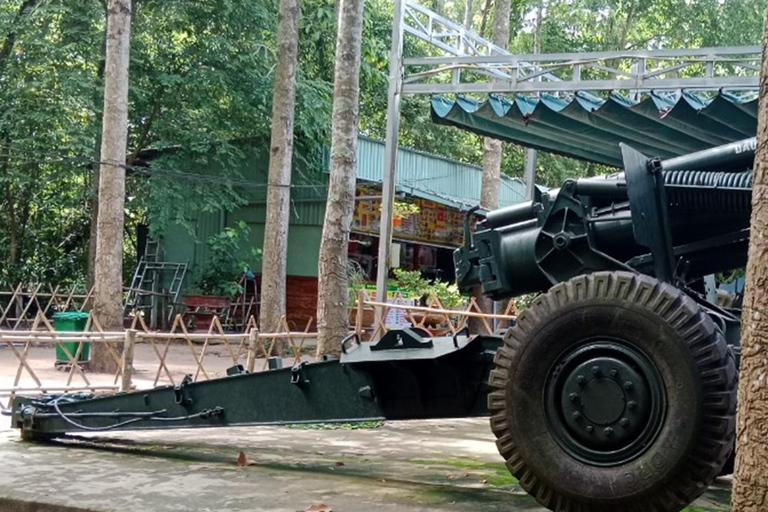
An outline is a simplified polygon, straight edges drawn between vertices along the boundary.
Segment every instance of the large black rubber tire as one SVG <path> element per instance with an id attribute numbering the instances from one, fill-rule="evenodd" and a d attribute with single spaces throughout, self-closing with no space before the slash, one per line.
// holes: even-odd
<path id="1" fill-rule="evenodd" d="M 552 287 L 519 316 L 516 327 L 509 329 L 495 358 L 495 369 L 491 371 L 489 403 L 492 430 L 498 438 L 497 445 L 510 471 L 540 504 L 556 512 L 677 512 L 699 497 L 717 477 L 732 449 L 735 427 L 737 369 L 731 353 L 709 316 L 685 293 L 650 277 L 626 272 L 601 272 L 578 277 Z M 658 384 L 665 391 L 663 418 L 658 420 L 658 433 L 629 460 L 597 465 L 573 455 L 558 438 L 548 414 L 544 391 L 562 354 L 588 339 L 619 339 L 647 358 L 659 377 Z"/>

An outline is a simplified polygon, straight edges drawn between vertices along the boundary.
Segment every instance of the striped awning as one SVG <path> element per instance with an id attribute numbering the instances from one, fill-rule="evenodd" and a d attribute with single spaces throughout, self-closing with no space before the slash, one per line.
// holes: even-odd
<path id="1" fill-rule="evenodd" d="M 708 97 L 688 92 L 669 96 L 651 94 L 639 102 L 618 94 L 611 94 L 607 100 L 581 93 L 575 94 L 573 99 L 567 100 L 547 94 L 536 97 L 517 96 L 513 100 L 491 95 L 485 102 L 458 96 L 456 100 L 434 95 L 431 100 L 432 119 L 436 123 L 453 126 L 476 133 L 544 151 L 616 167 L 621 167 L 620 142 L 627 143 L 647 155 L 665 159 L 756 136 L 757 123 L 757 99 L 750 97 L 746 99 L 724 92 Z"/>

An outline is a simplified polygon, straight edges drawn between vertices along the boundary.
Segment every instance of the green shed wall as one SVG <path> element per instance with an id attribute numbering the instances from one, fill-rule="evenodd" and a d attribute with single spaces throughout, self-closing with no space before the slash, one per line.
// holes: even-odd
<path id="1" fill-rule="evenodd" d="M 267 188 L 263 186 L 238 191 L 248 198 L 249 204 L 230 212 L 199 212 L 187 216 L 195 234 L 180 224 L 171 224 L 164 229 L 162 235 L 165 261 L 189 263 L 187 286 L 193 281 L 195 273 L 208 258 L 207 239 L 228 227 L 235 227 L 243 220 L 250 228 L 249 240 L 241 242 L 244 259 L 248 259 L 250 249 L 263 247 L 263 243 Z M 322 157 L 317 159 L 315 168 L 307 168 L 295 160 L 293 182 L 295 186 L 291 191 L 290 227 L 289 232 L 287 271 L 289 275 L 317 277 L 317 259 L 325 210 L 327 174 L 323 172 L 326 163 Z M 244 142 L 238 145 L 243 156 L 236 170 L 247 181 L 266 184 L 268 172 L 268 145 L 258 142 Z M 221 174 L 225 164 L 217 161 L 206 168 L 200 168 L 191 155 L 189 159 L 177 156 L 175 165 L 180 171 L 214 175 Z M 253 270 L 258 274 L 261 270 L 260 262 L 254 262 Z"/>

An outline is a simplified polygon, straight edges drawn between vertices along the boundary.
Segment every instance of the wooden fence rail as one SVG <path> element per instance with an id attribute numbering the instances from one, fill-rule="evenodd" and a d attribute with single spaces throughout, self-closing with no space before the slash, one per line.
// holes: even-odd
<path id="1" fill-rule="evenodd" d="M 470 319 L 477 319 L 481 330 L 486 334 L 491 334 L 496 331 L 514 325 L 516 318 L 516 309 L 513 302 L 509 301 L 501 314 L 492 314 L 483 312 L 473 296 L 468 299 L 464 308 L 460 309 L 445 308 L 438 297 L 429 297 L 426 306 L 420 306 L 397 303 L 398 299 L 406 299 L 399 292 L 394 295 L 394 303 L 383 303 L 372 300 L 367 292 L 363 291 L 358 295 L 355 331 L 362 337 L 365 329 L 361 326 L 360 319 L 364 317 L 364 308 L 374 309 L 376 316 L 369 339 L 379 339 L 393 327 L 388 325 L 386 321 L 389 312 L 395 310 L 403 311 L 405 319 L 413 326 L 421 328 L 435 335 L 452 335 L 464 329 L 468 326 Z"/>
<path id="2" fill-rule="evenodd" d="M 93 293 L 93 289 L 85 290 L 80 286 L 76 285 L 65 286 L 40 283 L 28 283 L 26 284 L 18 284 L 12 288 L 4 290 L 0 289 L 0 328 L 15 329 L 31 326 L 40 314 L 49 318 L 56 311 L 88 311 Z"/>

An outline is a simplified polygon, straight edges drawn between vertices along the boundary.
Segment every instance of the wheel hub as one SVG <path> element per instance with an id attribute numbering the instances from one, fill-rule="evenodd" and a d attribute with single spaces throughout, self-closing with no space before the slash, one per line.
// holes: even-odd
<path id="1" fill-rule="evenodd" d="M 556 365 L 547 385 L 546 399 L 549 424 L 561 444 L 576 457 L 596 465 L 611 465 L 620 463 L 639 455 L 658 432 L 663 422 L 664 398 L 663 386 L 657 371 L 647 357 L 627 344 L 619 341 L 601 341 L 584 344 L 565 354 Z"/>

